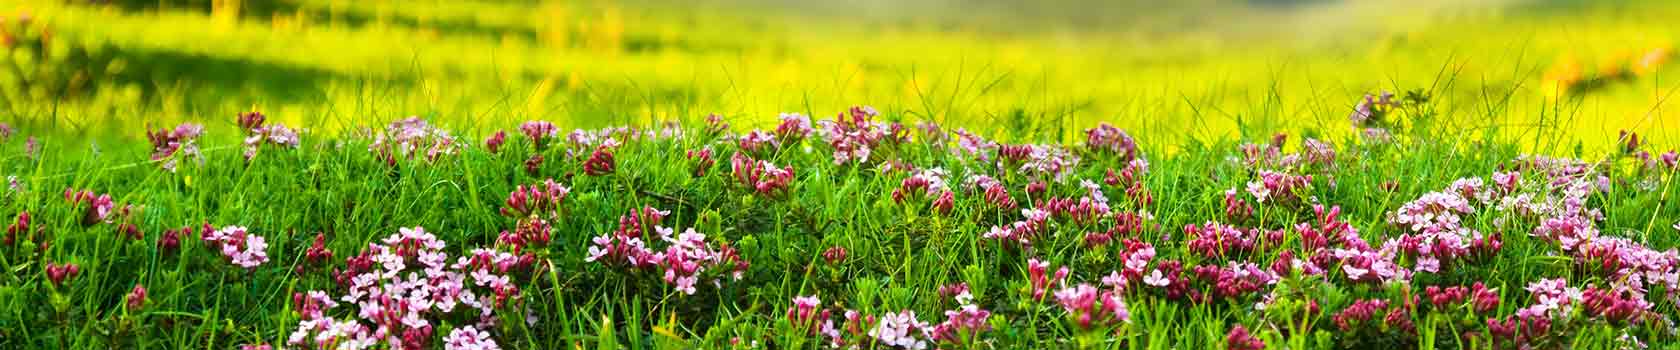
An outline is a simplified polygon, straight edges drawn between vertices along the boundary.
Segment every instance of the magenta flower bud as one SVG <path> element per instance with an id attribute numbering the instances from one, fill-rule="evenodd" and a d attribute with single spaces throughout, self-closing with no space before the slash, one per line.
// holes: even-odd
<path id="1" fill-rule="evenodd" d="M 822 255 L 826 262 L 832 265 L 838 264 L 845 261 L 847 257 L 847 249 L 842 246 L 831 246 L 824 251 Z"/>
<path id="2" fill-rule="evenodd" d="M 607 147 L 602 146 L 595 149 L 585 163 L 584 168 L 585 173 L 592 176 L 601 176 L 610 174 L 614 172 L 615 164 L 614 156 Z"/>
<path id="3" fill-rule="evenodd" d="M 133 288 L 130 293 L 127 294 L 125 298 L 127 306 L 129 310 L 138 310 L 142 308 L 147 298 L 147 291 L 141 284 L 136 284 Z"/>
<path id="4" fill-rule="evenodd" d="M 950 191 L 943 191 L 940 195 L 932 204 L 936 211 L 941 215 L 948 215 L 953 211 L 954 205 L 954 194 Z"/>
<path id="5" fill-rule="evenodd" d="M 534 176 L 538 175 L 544 160 L 543 156 L 540 154 L 533 154 L 525 163 L 525 170 L 529 175 Z"/>
<path id="6" fill-rule="evenodd" d="M 52 263 L 48 263 L 45 269 L 49 279 L 55 286 L 61 286 L 64 281 L 75 278 L 79 273 L 79 266 L 73 263 L 60 264 Z"/>
<path id="7" fill-rule="evenodd" d="M 546 148 L 548 139 L 554 137 L 558 136 L 558 128 L 552 123 L 545 121 L 528 121 L 520 125 L 520 131 L 530 139 L 536 150 L 540 151 Z"/>
<path id="8" fill-rule="evenodd" d="M 499 153 L 501 147 L 505 141 L 505 131 L 498 131 L 485 141 L 485 146 L 488 151 L 493 154 Z"/>
<path id="9" fill-rule="evenodd" d="M 249 112 L 243 112 L 238 114 L 236 120 L 241 129 L 248 132 L 262 126 L 266 120 L 266 116 L 260 112 L 253 111 Z"/>

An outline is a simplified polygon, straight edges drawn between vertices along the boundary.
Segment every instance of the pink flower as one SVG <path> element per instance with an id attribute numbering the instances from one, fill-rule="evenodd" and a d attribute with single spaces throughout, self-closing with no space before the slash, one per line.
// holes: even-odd
<path id="1" fill-rule="evenodd" d="M 601 176 L 610 174 L 614 172 L 615 164 L 614 156 L 606 146 L 596 147 L 584 164 L 584 170 L 586 174 L 593 176 Z"/>
<path id="2" fill-rule="evenodd" d="M 537 120 L 535 121 L 528 121 L 521 124 L 519 128 L 522 133 L 532 142 L 536 150 L 541 151 L 547 146 L 547 139 L 557 137 L 559 130 L 555 125 L 549 122 Z"/>
<path id="3" fill-rule="evenodd" d="M 501 147 L 505 142 L 506 135 L 504 131 L 498 130 L 497 132 L 485 140 L 485 146 L 488 152 L 494 154 L 499 153 Z"/>
<path id="4" fill-rule="evenodd" d="M 1097 127 L 1085 130 L 1087 137 L 1086 146 L 1094 151 L 1106 152 L 1118 155 L 1122 161 L 1129 161 L 1136 155 L 1136 144 L 1132 137 L 1125 132 L 1107 123 L 1101 123 Z"/>
<path id="5" fill-rule="evenodd" d="M 48 279 L 52 282 L 54 286 L 61 286 L 67 280 L 72 279 L 79 274 L 79 265 L 72 263 L 47 263 L 45 269 Z"/>
<path id="6" fill-rule="evenodd" d="M 1048 262 L 1041 261 L 1035 258 L 1030 258 L 1027 263 L 1028 267 L 1029 280 L 1031 283 L 1033 299 L 1040 301 L 1052 285 L 1061 282 L 1069 274 L 1070 270 L 1064 266 L 1057 270 L 1053 277 L 1049 275 L 1048 270 L 1050 266 Z"/>
<path id="7" fill-rule="evenodd" d="M 1265 349 L 1265 343 L 1258 338 L 1251 335 L 1245 327 L 1239 324 L 1234 326 L 1228 334 L 1226 338 L 1227 342 L 1227 348 L 1231 350 L 1261 350 Z"/>
<path id="8" fill-rule="evenodd" d="M 781 121 L 775 132 L 777 137 L 784 143 L 790 143 L 797 142 L 808 137 L 815 131 L 813 127 L 810 118 L 802 114 L 796 113 L 784 113 L 779 116 Z"/>
<path id="9" fill-rule="evenodd" d="M 249 112 L 242 112 L 238 114 L 236 119 L 237 123 L 242 130 L 249 130 L 257 128 L 263 125 L 266 119 L 265 115 L 256 111 Z"/>
<path id="10" fill-rule="evenodd" d="M 542 184 L 519 185 L 511 192 L 505 201 L 501 213 L 505 215 L 522 218 L 540 215 L 543 217 L 552 218 L 558 217 L 560 207 L 570 192 L 569 188 L 558 183 L 551 179 L 545 179 Z"/>
<path id="11" fill-rule="evenodd" d="M 172 129 L 161 129 L 148 133 L 147 136 L 153 147 L 151 159 L 155 161 L 161 161 L 160 166 L 165 170 L 173 172 L 176 168 L 177 160 L 175 156 L 179 154 L 188 157 L 199 157 L 200 153 L 196 145 L 196 140 L 202 132 L 202 126 L 197 124 L 183 123 Z"/>
<path id="12" fill-rule="evenodd" d="M 841 246 L 831 246 L 822 253 L 823 258 L 831 265 L 838 264 L 845 261 L 847 257 L 847 251 L 845 247 Z"/>
<path id="13" fill-rule="evenodd" d="M 985 323 L 991 314 L 988 310 L 982 309 L 975 305 L 962 305 L 958 309 L 945 311 L 946 320 L 934 326 L 930 333 L 933 340 L 942 343 L 962 344 L 966 341 L 975 341 L 981 333 L 991 330 L 990 324 Z"/>
<path id="14" fill-rule="evenodd" d="M 125 297 L 126 305 L 129 310 L 138 310 L 143 307 L 147 297 L 147 291 L 141 284 L 136 284 L 132 289 Z"/>
<path id="15" fill-rule="evenodd" d="M 715 163 L 712 150 L 709 145 L 697 151 L 691 150 L 687 151 L 687 157 L 693 164 L 691 167 L 691 173 L 693 177 L 704 177 L 710 169 Z"/>
<path id="16" fill-rule="evenodd" d="M 789 190 L 789 186 L 794 176 L 794 171 L 792 167 L 777 168 L 774 164 L 767 161 L 754 160 L 741 153 L 736 153 L 731 159 L 732 170 L 737 183 L 762 195 L 771 196 L 778 196 L 785 195 Z"/>
<path id="17" fill-rule="evenodd" d="M 21 211 L 18 215 L 14 223 L 8 226 L 6 231 L 6 235 L 4 239 L 4 244 L 9 246 L 15 243 L 16 237 L 20 234 L 28 234 L 30 222 L 30 215 L 28 211 Z"/>
<path id="18" fill-rule="evenodd" d="M 461 147 L 448 131 L 433 126 L 418 117 L 411 117 L 391 122 L 383 132 L 375 133 L 373 142 L 369 146 L 369 150 L 393 166 L 398 159 L 411 159 L 422 156 L 427 162 L 434 161 L 440 156 L 453 154 Z"/>
<path id="19" fill-rule="evenodd" d="M 248 233 L 246 228 L 239 226 L 227 226 L 207 234 L 202 238 L 210 248 L 217 250 L 233 264 L 248 269 L 252 269 L 268 261 L 266 253 L 267 244 L 263 237 Z"/>
<path id="20" fill-rule="evenodd" d="M 488 332 L 478 330 L 473 326 L 469 325 L 464 327 L 454 329 L 444 341 L 446 350 L 500 350 L 499 346 L 491 339 Z"/>
<path id="21" fill-rule="evenodd" d="M 929 329 L 927 324 L 917 319 L 913 310 L 904 310 L 898 313 L 889 313 L 882 316 L 874 328 L 868 331 L 868 335 L 874 338 L 884 345 L 908 349 L 925 349 L 928 345 L 925 339 L 929 337 Z"/>
<path id="22" fill-rule="evenodd" d="M 271 124 L 250 129 L 243 143 L 244 149 L 244 156 L 247 161 L 254 158 L 263 145 L 272 145 L 283 148 L 297 148 L 300 144 L 300 140 L 296 132 L 286 126 L 278 124 Z"/>
<path id="23" fill-rule="evenodd" d="M 1102 291 L 1088 284 L 1082 284 L 1061 289 L 1054 293 L 1057 301 L 1081 329 L 1090 329 L 1095 326 L 1129 323 L 1129 312 L 1126 305 L 1117 290 Z"/>

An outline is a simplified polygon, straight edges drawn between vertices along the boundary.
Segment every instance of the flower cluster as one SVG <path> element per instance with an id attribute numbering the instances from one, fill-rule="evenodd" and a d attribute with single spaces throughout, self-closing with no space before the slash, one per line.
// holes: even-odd
<path id="1" fill-rule="evenodd" d="M 203 233 L 202 240 L 208 248 L 218 251 L 232 264 L 248 269 L 253 269 L 269 260 L 266 250 L 268 246 L 264 237 L 249 233 L 245 227 L 239 226 L 227 226 L 213 231 L 207 230 Z"/>
<path id="2" fill-rule="evenodd" d="M 201 154 L 196 144 L 197 138 L 202 134 L 203 126 L 198 124 L 183 123 L 172 129 L 161 129 L 147 133 L 147 137 L 152 146 L 151 160 L 160 162 L 160 168 L 172 172 L 176 171 L 179 158 L 177 154 L 183 157 L 201 158 Z"/>
<path id="3" fill-rule="evenodd" d="M 1073 321 L 1080 329 L 1089 330 L 1096 326 L 1101 326 L 1130 323 L 1130 315 L 1126 305 L 1118 289 L 1111 289 L 1101 290 L 1089 284 L 1082 283 L 1077 285 L 1064 288 L 1055 292 L 1056 301 L 1068 314 Z"/>
<path id="4" fill-rule="evenodd" d="M 79 275 L 80 269 L 79 265 L 74 263 L 46 263 L 44 270 L 49 280 L 55 286 L 61 286 L 67 280 L 74 278 Z"/>
<path id="5" fill-rule="evenodd" d="M 982 234 L 983 238 L 1000 240 L 1018 247 L 1031 246 L 1033 241 L 1041 231 L 1045 230 L 1050 219 L 1052 213 L 1039 209 L 1022 209 L 1021 214 L 1026 218 L 1004 226 L 994 226 L 988 231 Z"/>
<path id="6" fill-rule="evenodd" d="M 1033 258 L 1030 258 L 1027 263 L 1031 295 L 1034 300 L 1042 300 L 1044 296 L 1050 289 L 1054 285 L 1060 284 L 1069 275 L 1070 271 L 1068 267 L 1064 266 L 1057 270 L 1053 275 L 1049 273 L 1050 263 Z"/>
<path id="7" fill-rule="evenodd" d="M 537 120 L 524 122 L 519 127 L 520 132 L 524 134 L 531 142 L 534 148 L 539 152 L 545 149 L 548 145 L 550 139 L 557 138 L 559 134 L 559 130 L 555 125 L 550 122 Z"/>
<path id="8" fill-rule="evenodd" d="M 870 162 L 872 152 L 879 146 L 882 140 L 888 136 L 882 123 L 870 120 L 880 114 L 873 108 L 866 106 L 854 106 L 846 112 L 838 114 L 834 120 L 823 120 L 818 122 L 820 133 L 833 152 L 833 161 L 835 165 L 850 163 L 862 164 Z"/>
<path id="9" fill-rule="evenodd" d="M 1137 146 L 1133 138 L 1124 131 L 1107 123 L 1101 123 L 1097 127 L 1085 130 L 1087 147 L 1096 152 L 1105 152 L 1117 155 L 1122 162 L 1131 160 L 1136 156 Z"/>
<path id="10" fill-rule="evenodd" d="M 339 273 L 346 292 L 335 300 L 325 292 L 317 291 L 294 295 L 294 309 L 300 313 L 300 321 L 287 340 L 288 345 L 314 348 L 363 349 L 383 346 L 394 348 L 425 348 L 434 341 L 435 330 L 440 324 L 461 319 L 471 320 L 469 324 L 456 328 L 444 341 L 446 349 L 498 349 L 489 334 L 479 330 L 494 326 L 499 320 L 493 313 L 518 295 L 519 289 L 512 281 L 510 273 L 529 266 L 512 255 L 479 248 L 450 264 L 445 242 L 420 227 L 402 229 L 378 243 L 372 243 L 361 253 L 347 259 L 348 269 Z M 334 317 L 332 312 L 342 303 L 353 309 L 352 317 Z"/>
<path id="11" fill-rule="evenodd" d="M 374 153 L 389 164 L 393 164 L 400 159 L 414 159 L 422 156 L 427 162 L 435 161 L 439 156 L 455 154 L 461 147 L 448 131 L 433 126 L 418 117 L 410 117 L 391 122 L 382 132 L 373 133 L 373 141 L 369 146 L 369 151 Z"/>
<path id="12" fill-rule="evenodd" d="M 736 153 L 731 159 L 731 167 L 734 178 L 740 185 L 762 195 L 769 196 L 781 196 L 787 194 L 795 172 L 791 166 L 779 168 L 774 164 L 763 160 L 755 160 L 741 153 Z"/>
<path id="13" fill-rule="evenodd" d="M 726 244 L 713 246 L 706 242 L 706 235 L 689 228 L 677 235 L 672 228 L 659 226 L 664 216 L 669 214 L 649 207 L 631 213 L 620 218 L 620 226 L 615 232 L 604 234 L 593 239 L 586 261 L 623 266 L 631 269 L 658 268 L 665 283 L 674 286 L 677 291 L 691 296 L 697 292 L 696 286 L 704 274 L 726 274 L 734 280 L 742 279 L 749 265 L 736 250 Z M 668 246 L 662 251 L 653 251 L 644 241 L 642 236 L 646 227 L 651 227 Z M 712 284 L 721 287 L 721 279 L 713 275 Z"/>
<path id="14" fill-rule="evenodd" d="M 296 131 L 284 125 L 276 123 L 265 125 L 266 119 L 260 112 L 249 112 L 239 114 L 237 121 L 245 135 L 243 142 L 244 156 L 247 161 L 254 158 L 263 145 L 272 145 L 283 148 L 297 148 L 300 144 L 300 140 Z"/>
<path id="15" fill-rule="evenodd" d="M 570 192 L 570 188 L 559 184 L 552 179 L 546 179 L 541 184 L 519 185 L 510 193 L 501 210 L 501 214 L 520 218 L 537 217 L 554 218 L 559 216 L 560 206 Z"/>
<path id="16" fill-rule="evenodd" d="M 112 222 L 113 214 L 117 213 L 116 206 L 110 194 L 100 194 L 96 196 L 91 190 L 84 190 L 66 189 L 64 196 L 67 202 L 76 207 L 86 205 L 82 223 L 87 226 L 102 222 L 107 223 Z M 123 211 L 127 211 L 128 206 L 124 206 Z"/>

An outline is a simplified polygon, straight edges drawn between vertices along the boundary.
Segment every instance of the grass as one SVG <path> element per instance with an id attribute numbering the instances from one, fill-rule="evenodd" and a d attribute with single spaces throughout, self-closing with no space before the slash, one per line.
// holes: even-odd
<path id="1" fill-rule="evenodd" d="M 294 295 L 318 290 L 336 298 L 358 289 L 340 278 L 385 265 L 357 265 L 404 228 L 422 227 L 444 242 L 451 263 L 481 247 L 529 259 L 509 269 L 483 268 L 509 280 L 512 292 L 465 280 L 480 297 L 507 293 L 484 318 L 465 308 L 426 313 L 431 333 L 413 337 L 435 348 L 471 325 L 505 348 L 818 348 L 830 340 L 810 332 L 810 317 L 790 317 L 800 296 L 815 296 L 841 329 L 848 310 L 872 317 L 841 338 L 862 348 L 889 348 L 866 330 L 905 309 L 932 328 L 967 305 L 988 311 L 986 331 L 952 339 L 917 338 L 945 348 L 1241 348 L 1237 325 L 1271 348 L 1546 348 L 1622 348 L 1630 338 L 1658 348 L 1673 347 L 1676 305 L 1667 281 L 1630 281 L 1628 270 L 1668 279 L 1676 274 L 1675 166 L 1660 161 L 1677 135 L 1664 107 L 1674 87 L 1664 66 L 1613 74 L 1591 73 L 1670 46 L 1676 33 L 1663 23 L 1679 8 L 1662 2 L 1376 5 L 1189 2 L 1128 26 L 1081 17 L 1079 0 L 1031 9 L 977 8 L 967 17 L 941 1 L 845 11 L 743 1 L 670 6 L 637 2 L 356 2 L 302 1 L 122 1 L 93 5 L 31 0 L 15 4 L 57 40 L 9 58 L 3 121 L 18 130 L 0 141 L 0 172 L 15 184 L 0 197 L 0 220 L 31 216 L 0 251 L 0 348 L 226 348 L 265 343 L 280 347 L 314 315 Z M 1470 196 L 1462 227 L 1502 242 L 1423 271 L 1423 254 L 1382 247 L 1437 235 L 1396 223 L 1405 206 L 1466 178 L 1481 179 L 1488 201 Z M 882 123 L 903 123 L 909 142 L 881 141 L 863 161 L 836 164 L 834 145 L 821 134 L 750 149 L 739 141 L 750 129 L 775 130 L 784 111 L 825 118 L 856 103 L 873 103 Z M 707 254 L 692 295 L 665 278 L 667 264 L 639 266 L 618 256 L 592 257 L 596 239 L 633 225 L 696 229 Z M 1544 301 L 1524 288 L 1549 277 L 1589 291 L 1638 287 L 1635 322 L 1620 320 L 1586 297 L 1537 319 L 1518 312 Z M 1080 324 L 1053 294 L 1082 283 L 1097 286 L 1111 272 L 1124 273 L 1127 320 Z M 1057 212 L 1026 245 L 984 235 L 1024 219 L 967 182 L 974 175 L 991 176 L 1018 206 Z M 267 263 L 243 269 L 201 240 L 200 226 L 243 227 L 266 240 Z M 456 142 L 441 156 L 393 151 L 395 121 L 411 114 L 451 132 Z M 617 147 L 573 140 L 562 131 L 537 143 L 518 130 L 526 120 L 551 120 L 564 129 L 628 126 L 682 137 L 615 137 Z M 1193 272 L 1250 263 L 1267 271 L 1287 254 L 1319 260 L 1274 272 L 1276 281 L 1200 299 L 1245 278 Z M 253 109 L 302 132 L 297 148 L 255 138 L 233 116 Z M 139 133 L 188 121 L 207 126 L 193 151 L 160 151 Z M 1315 250 L 1308 239 L 1326 223 L 1313 206 L 1336 207 L 1370 250 L 1338 240 Z M 1105 121 L 1131 133 L 1146 171 L 1087 139 L 1086 132 Z M 1331 248 L 1376 254 L 1415 275 L 1373 283 L 1347 270 L 1368 262 L 1332 255 Z M 1477 284 L 1493 288 L 1498 307 L 1480 311 L 1468 300 L 1433 305 L 1424 289 Z M 1368 125 L 1349 126 L 1348 114 L 1366 93 L 1416 93 Z M 553 211 L 522 212 L 510 197 L 550 178 L 569 190 Z M 1049 199 L 1093 199 L 1080 180 L 1096 183 L 1111 210 L 1088 222 L 1056 209 Z M 894 200 L 919 171 L 938 168 L 953 197 L 948 212 L 935 203 L 941 191 Z M 792 170 L 787 185 L 748 186 L 734 156 Z M 112 196 L 111 222 L 84 222 L 91 204 L 65 200 L 65 188 Z M 1012 156 L 1002 149 L 962 152 L 959 128 L 1000 143 L 1049 153 Z M 1029 259 L 1071 272 L 1035 298 Z M 1334 320 L 1360 300 L 1386 300 L 1373 320 L 1343 326 Z M 1563 243 L 1545 226 L 1576 219 L 1579 239 L 1609 247 L 1597 252 Z M 1061 176 L 1022 169 L 1058 151 L 1080 159 Z M 1492 336 L 1489 321 L 1549 320 L 1519 336 Z M 1250 186 L 1268 186 L 1267 176 L 1312 176 L 1261 199 Z M 1241 228 L 1231 235 L 1199 240 L 1184 227 L 1214 223 Z M 1584 62 L 1572 91 L 1548 96 L 1549 81 L 1572 77 L 1569 61 Z M 346 301 L 324 315 L 376 327 Z M 1497 204 L 1525 193 L 1551 206 L 1525 211 Z M 1125 261 L 1146 243 L 1156 251 L 1143 268 L 1129 272 Z M 1184 267 L 1165 288 L 1143 282 L 1152 271 Z M 663 220 L 623 219 L 644 206 L 670 211 Z M 1580 161 L 1574 173 L 1550 167 L 1533 155 Z M 649 229 L 640 237 L 659 252 L 674 246 Z M 1318 159 L 1307 138 L 1327 142 L 1334 160 Z M 1506 170 L 1519 174 L 1521 186 L 1494 191 Z M 973 298 L 966 304 L 939 290 L 960 284 Z M 51 270 L 68 262 L 80 272 L 56 282 Z M 1362 137 L 1363 127 L 1384 127 L 1393 139 Z M 126 305 L 136 284 L 148 290 L 141 304 Z M 1619 254 L 1619 268 L 1604 268 L 1606 250 Z M 1105 180 L 1130 166 L 1137 180 Z M 499 131 L 507 138 L 497 151 L 485 144 Z M 1582 199 L 1583 211 L 1564 209 L 1565 198 Z M 1621 129 L 1641 136 L 1632 152 Z M 921 122 L 937 122 L 941 132 L 923 134 Z M 1266 152 L 1309 159 L 1288 164 Z M 713 112 L 732 127 L 709 125 Z"/>

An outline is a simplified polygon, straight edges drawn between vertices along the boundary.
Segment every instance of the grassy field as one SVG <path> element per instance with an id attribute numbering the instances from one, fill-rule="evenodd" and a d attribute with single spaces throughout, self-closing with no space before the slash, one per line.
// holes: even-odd
<path id="1" fill-rule="evenodd" d="M 1676 348 L 1680 322 L 1680 210 L 1672 202 L 1680 118 L 1669 114 L 1678 5 L 1659 1 L 1424 1 L 1406 4 L 1357 1 L 1187 1 L 1168 4 L 1074 0 L 803 3 L 761 0 L 689 2 L 613 1 L 54 0 L 0 2 L 7 53 L 0 64 L 0 172 L 9 182 L 0 199 L 0 348 L 430 348 L 463 349 L 913 348 L 1308 349 L 1396 347 L 1427 349 Z"/>

